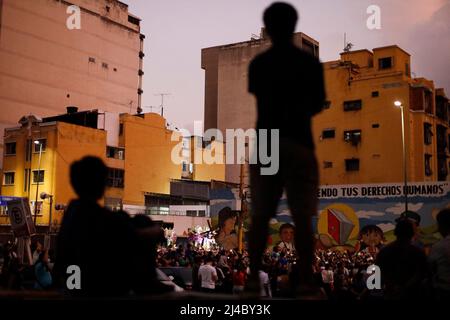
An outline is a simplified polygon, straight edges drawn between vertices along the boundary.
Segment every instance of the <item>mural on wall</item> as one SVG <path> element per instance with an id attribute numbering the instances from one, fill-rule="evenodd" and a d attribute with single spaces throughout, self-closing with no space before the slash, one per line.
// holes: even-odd
<path id="1" fill-rule="evenodd" d="M 215 240 L 218 245 L 226 250 L 234 249 L 238 247 L 238 233 L 237 225 L 240 208 L 239 190 L 235 188 L 223 188 L 221 189 L 214 189 L 210 191 L 210 208 L 211 224 L 212 228 L 215 232 Z"/>
<path id="2" fill-rule="evenodd" d="M 396 222 L 405 212 L 404 186 L 401 182 L 392 184 L 336 185 L 321 186 L 318 192 L 319 200 L 319 206 L 317 215 L 313 220 L 313 230 L 315 230 L 318 248 L 329 248 L 337 250 L 366 250 L 375 254 L 382 245 L 395 240 L 394 231 Z M 437 231 L 436 218 L 437 213 L 442 209 L 450 206 L 449 182 L 424 182 L 408 184 L 408 217 L 415 219 L 417 230 L 415 241 L 425 247 L 430 246 L 440 238 Z M 281 242 L 280 233 L 280 228 L 283 224 L 293 223 L 290 214 L 285 197 L 280 200 L 277 214 L 270 222 L 270 234 L 268 240 L 268 245 L 273 246 Z M 216 192 L 218 197 L 211 201 L 211 214 L 213 225 L 218 223 L 217 213 L 223 208 L 227 206 L 239 212 L 241 208 L 237 190 L 226 189 L 229 191 Z M 244 220 L 244 231 L 248 230 L 249 219 Z M 227 197 L 220 196 L 226 193 Z"/>

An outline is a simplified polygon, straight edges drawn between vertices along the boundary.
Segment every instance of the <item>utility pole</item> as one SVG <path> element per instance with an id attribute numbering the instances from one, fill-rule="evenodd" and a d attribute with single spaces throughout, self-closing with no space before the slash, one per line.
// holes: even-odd
<path id="1" fill-rule="evenodd" d="M 243 251 L 243 241 L 244 225 L 244 221 L 247 215 L 246 193 L 244 190 L 244 175 L 245 163 L 241 163 L 240 166 L 240 174 L 239 193 L 241 206 L 241 210 L 240 215 L 238 221 L 239 221 L 238 228 L 238 249 L 241 254 Z"/>
<path id="2" fill-rule="evenodd" d="M 157 95 L 161 96 L 161 106 L 160 104 L 161 110 L 161 116 L 164 117 L 164 96 L 172 95 L 169 93 L 157 93 L 159 94 L 155 94 L 155 96 Z"/>
<path id="3" fill-rule="evenodd" d="M 35 139 L 34 144 L 39 144 L 40 148 L 39 149 L 39 155 L 38 166 L 37 177 L 36 190 L 36 194 L 34 208 L 34 224 L 36 225 L 37 220 L 38 200 L 39 186 L 41 174 L 40 172 L 41 170 L 41 164 L 42 152 L 42 148 L 43 144 L 42 141 L 36 140 Z"/>

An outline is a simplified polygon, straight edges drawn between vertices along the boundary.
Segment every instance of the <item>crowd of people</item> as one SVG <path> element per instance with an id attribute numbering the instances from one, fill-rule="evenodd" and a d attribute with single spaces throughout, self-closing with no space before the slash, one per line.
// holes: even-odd
<path id="1" fill-rule="evenodd" d="M 324 249 L 316 249 L 313 267 L 315 285 L 323 292 L 325 298 L 339 301 L 397 299 L 447 299 L 450 291 L 450 263 L 449 258 L 450 210 L 443 210 L 437 217 L 439 229 L 444 238 L 433 247 L 427 256 L 425 250 L 413 241 L 414 234 L 414 223 L 409 219 L 400 219 L 395 229 L 396 240 L 377 251 L 365 250 L 356 251 Z M 247 250 L 240 253 L 234 250 L 206 250 L 189 245 L 170 248 L 158 248 L 157 267 L 180 267 L 191 268 L 192 272 L 193 290 L 233 294 L 240 294 L 245 290 L 250 272 L 249 256 Z M 283 242 L 266 250 L 263 256 L 263 266 L 259 273 L 260 285 L 260 297 L 291 297 L 293 293 L 290 284 L 289 278 L 298 261 L 294 251 L 289 249 Z M 380 268 L 380 287 L 368 287 L 368 279 L 375 271 L 375 266 Z"/>
<path id="2" fill-rule="evenodd" d="M 443 210 L 437 217 L 440 231 L 444 238 L 433 247 L 428 255 L 412 241 L 414 229 L 412 224 L 407 218 L 398 222 L 395 231 L 397 240 L 375 252 L 364 250 L 353 252 L 346 250 L 316 249 L 315 254 L 315 261 L 312 267 L 316 284 L 328 299 L 340 301 L 412 298 L 430 298 L 447 299 L 450 291 L 449 263 L 448 258 L 450 227 L 450 210 Z M 210 293 L 244 294 L 250 272 L 250 264 L 248 252 L 244 251 L 217 249 L 207 250 L 190 243 L 183 245 L 168 247 L 160 244 L 155 251 L 150 248 L 139 248 L 147 253 L 139 264 L 143 269 L 176 267 L 185 268 L 191 272 L 192 290 Z M 54 262 L 54 251 L 45 250 L 40 242 L 33 243 L 32 265 L 20 264 L 14 242 L 8 242 L 2 246 L 2 266 L 0 280 L 0 287 L 6 289 L 21 290 L 25 289 L 46 290 L 55 288 L 53 268 Z M 289 278 L 292 270 L 296 267 L 297 259 L 295 252 L 282 243 L 266 250 L 263 256 L 263 266 L 258 275 L 260 282 L 260 297 L 288 297 L 292 296 Z M 382 289 L 368 288 L 367 281 L 371 274 L 370 269 L 374 265 L 381 268 Z M 134 292 L 155 293 L 167 292 L 171 289 L 163 290 L 159 287 L 152 291 L 137 287 Z"/>

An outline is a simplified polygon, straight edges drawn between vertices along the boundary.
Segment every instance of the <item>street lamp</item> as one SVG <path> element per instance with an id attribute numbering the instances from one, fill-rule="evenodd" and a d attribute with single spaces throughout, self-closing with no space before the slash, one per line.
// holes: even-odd
<path id="1" fill-rule="evenodd" d="M 34 210 L 34 224 L 36 225 L 37 218 L 37 214 L 38 196 L 39 192 L 40 174 L 41 163 L 42 151 L 43 144 L 42 142 L 38 140 L 34 140 L 34 144 L 40 146 L 39 151 L 39 159 L 38 164 L 37 179 L 36 192 Z"/>
<path id="2" fill-rule="evenodd" d="M 396 100 L 394 103 L 395 106 L 401 109 L 401 114 L 402 132 L 402 136 L 403 156 L 403 160 L 404 180 L 404 186 L 405 206 L 405 212 L 409 211 L 408 210 L 408 199 L 407 178 L 407 173 L 406 158 L 406 154 L 405 133 L 405 125 L 404 112 L 404 108 L 401 102 L 401 101 Z"/>

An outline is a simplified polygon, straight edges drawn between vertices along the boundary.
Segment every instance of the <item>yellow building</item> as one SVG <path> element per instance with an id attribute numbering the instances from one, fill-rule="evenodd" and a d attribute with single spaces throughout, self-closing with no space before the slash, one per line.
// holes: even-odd
<path id="1" fill-rule="evenodd" d="M 446 159 L 449 154 L 447 130 L 449 126 L 448 110 L 449 105 L 443 89 L 435 89 L 433 82 L 422 78 L 411 78 L 410 55 L 396 45 L 372 49 L 343 52 L 339 60 L 324 63 L 325 82 L 328 100 L 324 110 L 313 119 L 313 130 L 320 170 L 321 185 L 342 184 L 400 182 L 404 180 L 401 125 L 401 108 L 393 106 L 395 101 L 401 101 L 405 114 L 405 137 L 408 181 L 438 181 L 447 180 L 449 163 Z"/>
<path id="2" fill-rule="evenodd" d="M 44 192 L 53 196 L 52 223 L 59 222 L 62 217 L 63 211 L 54 209 L 58 205 L 66 205 L 75 195 L 70 185 L 69 178 L 69 167 L 72 162 L 79 159 L 85 155 L 94 155 L 106 160 L 105 150 L 106 142 L 106 131 L 60 122 L 42 122 L 33 116 L 22 118 L 22 127 L 5 129 L 4 167 L 2 185 L 2 196 L 27 197 L 30 201 L 30 207 L 33 215 L 35 211 L 34 205 L 37 197 L 38 204 L 36 221 L 37 225 L 48 225 L 50 220 L 50 205 L 49 200 L 42 200 L 39 195 Z M 0 224 L 9 224 L 9 219 L 3 207 L 0 218 Z M 39 151 L 42 145 L 42 152 Z M 34 143 L 37 140 L 39 144 Z"/>
<path id="3" fill-rule="evenodd" d="M 178 143 L 182 144 L 182 136 L 178 133 L 168 129 L 164 118 L 154 113 L 132 115 L 103 113 L 96 110 L 80 112 L 73 108 L 68 108 L 68 114 L 47 118 L 42 121 L 33 116 L 22 118 L 20 127 L 5 129 L 4 165 L 1 196 L 6 197 L 29 197 L 32 213 L 36 199 L 36 192 L 38 188 L 38 210 L 37 225 L 48 225 L 50 218 L 50 204 L 48 199 L 42 200 L 40 196 L 41 191 L 53 196 L 52 220 L 55 225 L 61 220 L 64 206 L 76 196 L 70 185 L 69 175 L 70 163 L 87 155 L 98 156 L 104 160 L 109 169 L 108 178 L 108 186 L 103 200 L 105 205 L 112 209 L 124 209 L 131 214 L 146 213 L 151 214 L 152 201 L 171 198 L 171 181 L 182 179 L 182 164 L 172 161 L 172 151 Z M 209 183 L 213 180 L 224 180 L 224 165 L 216 165 L 196 164 L 191 177 L 184 177 L 191 181 L 204 181 Z M 0 224 L 9 225 L 9 220 L 4 207 L 0 212 Z M 200 148 L 200 155 L 206 152 L 207 148 Z"/>
<path id="4" fill-rule="evenodd" d="M 212 180 L 221 181 L 225 181 L 225 147 L 224 143 L 216 140 L 206 141 L 201 137 L 197 136 L 184 137 L 182 154 L 184 159 L 182 165 L 183 173 L 182 177 L 185 179 L 189 179 L 197 181 L 208 181 Z"/>

